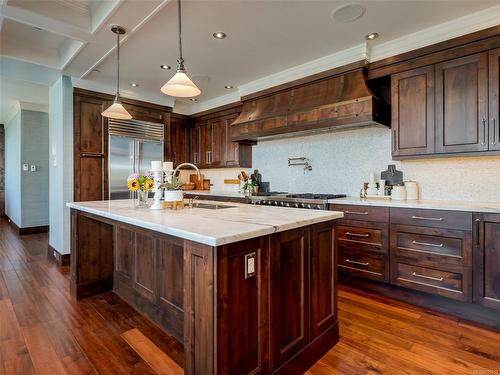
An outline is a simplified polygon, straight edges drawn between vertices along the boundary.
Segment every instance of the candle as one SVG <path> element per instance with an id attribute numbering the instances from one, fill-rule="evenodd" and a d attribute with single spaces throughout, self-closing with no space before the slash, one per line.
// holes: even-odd
<path id="1" fill-rule="evenodd" d="M 161 171 L 162 169 L 162 162 L 160 161 L 152 161 L 151 164 L 151 170 L 154 171 Z"/>
<path id="2" fill-rule="evenodd" d="M 163 171 L 166 172 L 170 172 L 174 170 L 173 166 L 173 162 L 170 162 L 166 161 L 168 162 L 163 162 Z"/>

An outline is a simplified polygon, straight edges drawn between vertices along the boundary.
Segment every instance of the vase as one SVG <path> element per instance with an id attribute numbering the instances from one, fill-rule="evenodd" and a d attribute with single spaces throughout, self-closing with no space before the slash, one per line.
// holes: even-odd
<path id="1" fill-rule="evenodd" d="M 137 199 L 138 203 L 136 207 L 141 208 L 149 207 L 148 206 L 148 192 L 143 190 L 137 190 Z"/>
<path id="2" fill-rule="evenodd" d="M 164 198 L 165 202 L 175 202 L 182 201 L 184 198 L 184 192 L 181 190 L 166 190 L 165 193 Z"/>

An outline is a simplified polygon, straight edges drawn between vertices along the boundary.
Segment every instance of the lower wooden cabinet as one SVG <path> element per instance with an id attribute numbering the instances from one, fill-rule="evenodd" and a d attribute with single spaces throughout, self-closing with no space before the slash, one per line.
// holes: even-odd
<path id="1" fill-rule="evenodd" d="M 474 301 L 483 306 L 500 310 L 500 214 L 476 214 L 474 217 L 475 230 L 474 237 Z"/>
<path id="2" fill-rule="evenodd" d="M 271 238 L 270 285 L 270 310 L 271 342 L 271 369 L 275 369 L 285 362 L 307 345 L 309 338 L 309 283 L 309 230 L 302 229 L 278 233 Z"/>

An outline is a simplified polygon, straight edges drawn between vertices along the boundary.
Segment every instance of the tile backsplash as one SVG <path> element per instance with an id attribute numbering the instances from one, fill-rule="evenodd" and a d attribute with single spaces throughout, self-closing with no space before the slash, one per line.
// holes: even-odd
<path id="1" fill-rule="evenodd" d="M 424 159 L 409 161 L 391 161 L 391 134 L 389 129 L 379 128 L 363 128 L 299 137 L 261 141 L 253 148 L 253 166 L 259 169 L 264 179 L 270 181 L 272 189 L 294 192 L 343 193 L 357 196 L 364 181 L 368 181 L 370 173 L 375 173 L 379 177 L 381 171 L 385 170 L 388 164 L 396 164 L 397 168 L 403 171 L 405 180 L 416 180 L 420 187 L 420 195 L 422 199 L 485 201 L 500 202 L 500 156 L 467 157 L 457 158 Z M 301 166 L 288 167 L 287 162 L 288 157 L 303 157 L 310 158 L 313 170 L 304 172 Z"/>

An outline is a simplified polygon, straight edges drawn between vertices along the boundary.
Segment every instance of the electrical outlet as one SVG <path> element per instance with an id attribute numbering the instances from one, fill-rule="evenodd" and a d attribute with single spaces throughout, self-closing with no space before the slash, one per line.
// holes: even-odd
<path id="1" fill-rule="evenodd" d="M 255 276 L 256 272 L 256 253 L 254 252 L 245 255 L 245 279 Z"/>
<path id="2" fill-rule="evenodd" d="M 37 170 L 37 169 L 36 165 L 31 165 L 30 168 L 31 173 L 32 172 L 36 172 Z"/>
<path id="3" fill-rule="evenodd" d="M 29 164 L 25 163 L 22 165 L 22 170 L 25 172 L 29 171 Z"/>

